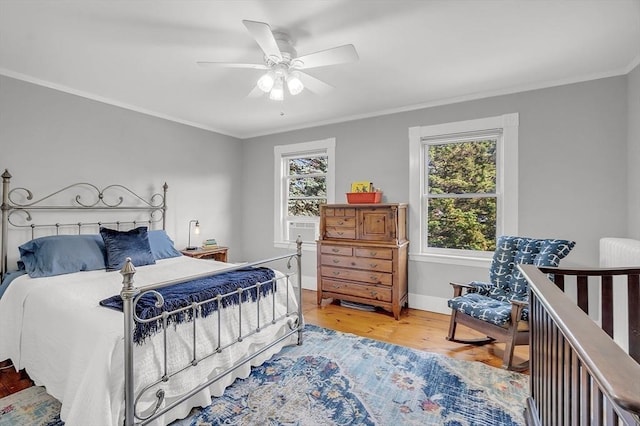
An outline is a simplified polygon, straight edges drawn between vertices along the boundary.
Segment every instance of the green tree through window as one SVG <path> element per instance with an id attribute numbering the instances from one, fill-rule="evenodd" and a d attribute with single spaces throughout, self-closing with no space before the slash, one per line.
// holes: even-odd
<path id="1" fill-rule="evenodd" d="M 427 218 L 428 247 L 454 249 L 490 251 L 495 250 L 497 216 L 496 171 L 496 159 L 497 139 L 481 139 L 461 142 L 433 143 L 428 146 L 426 174 L 428 211 Z"/>
<path id="2" fill-rule="evenodd" d="M 288 193 L 287 210 L 289 216 L 319 216 L 319 205 L 327 202 L 327 197 L 326 176 L 328 169 L 328 156 L 315 156 L 313 157 L 306 157 L 292 158 L 288 159 L 288 168 L 287 183 Z"/>

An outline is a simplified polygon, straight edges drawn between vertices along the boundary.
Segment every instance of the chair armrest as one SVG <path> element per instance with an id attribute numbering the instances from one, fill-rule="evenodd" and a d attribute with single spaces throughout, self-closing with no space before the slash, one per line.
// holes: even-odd
<path id="1" fill-rule="evenodd" d="M 458 283 L 454 282 L 450 282 L 450 285 L 454 287 L 459 287 L 469 289 L 473 289 L 473 286 L 469 284 Z"/>
<path id="2" fill-rule="evenodd" d="M 510 300 L 511 306 L 511 320 L 514 325 L 521 321 L 522 312 L 524 308 L 528 307 L 529 303 L 528 301 Z"/>
<path id="3" fill-rule="evenodd" d="M 454 291 L 454 298 L 459 296 L 462 295 L 462 292 L 465 288 L 469 293 L 469 291 L 473 291 L 473 286 L 466 284 L 451 282 L 450 281 L 450 285 L 453 287 Z"/>

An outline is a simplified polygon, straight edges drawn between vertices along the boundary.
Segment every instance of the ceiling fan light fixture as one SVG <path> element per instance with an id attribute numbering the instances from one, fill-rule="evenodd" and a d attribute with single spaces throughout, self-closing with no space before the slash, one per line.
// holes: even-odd
<path id="1" fill-rule="evenodd" d="M 292 95 L 296 95 L 302 92 L 305 87 L 300 79 L 300 73 L 296 71 L 292 71 L 288 76 L 286 81 L 289 92 Z"/>
<path id="2" fill-rule="evenodd" d="M 305 90 L 317 94 L 325 94 L 334 87 L 306 73 L 307 69 L 354 62 L 359 59 L 355 48 L 351 43 L 300 56 L 294 47 L 293 41 L 288 33 L 281 31 L 273 31 L 268 23 L 248 20 L 243 20 L 242 22 L 260 48 L 263 54 L 263 63 L 244 63 L 197 61 L 200 66 L 217 66 L 225 68 L 246 68 L 266 71 L 256 82 L 255 88 L 247 96 L 256 97 L 260 92 L 268 93 L 270 99 L 280 101 L 284 100 L 284 85 L 292 97 Z"/>
<path id="3" fill-rule="evenodd" d="M 266 93 L 270 92 L 274 86 L 275 80 L 273 71 L 269 71 L 261 77 L 260 78 L 257 82 L 257 87 L 261 90 Z"/>
<path id="4" fill-rule="evenodd" d="M 270 92 L 268 97 L 272 100 L 278 101 L 282 101 L 284 99 L 283 80 L 282 78 L 277 78 L 274 83 L 273 87 Z"/>

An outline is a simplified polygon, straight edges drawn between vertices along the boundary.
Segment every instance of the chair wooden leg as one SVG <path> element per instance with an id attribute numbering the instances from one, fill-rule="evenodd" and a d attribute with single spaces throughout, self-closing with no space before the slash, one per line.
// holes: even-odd
<path id="1" fill-rule="evenodd" d="M 507 339 L 505 343 L 505 349 L 503 357 L 503 362 L 502 367 L 509 370 L 512 368 L 513 356 L 515 345 L 515 336 L 512 335 L 511 338 Z"/>
<path id="2" fill-rule="evenodd" d="M 513 356 L 517 338 L 518 332 L 519 321 L 511 321 L 511 325 L 509 331 L 510 336 L 506 339 L 505 344 L 505 351 L 503 357 L 503 362 L 502 367 L 509 370 L 518 371 L 523 371 L 528 369 L 528 361 L 518 365 L 513 365 Z M 514 313 L 518 315 L 518 316 L 513 315 L 512 318 L 518 318 L 520 314 L 521 307 L 514 308 Z"/>
<path id="3" fill-rule="evenodd" d="M 451 313 L 449 332 L 447 337 L 445 338 L 448 340 L 453 341 L 456 339 L 454 338 L 457 324 L 456 321 L 456 313 L 458 313 L 454 310 L 452 310 L 452 315 Z"/>
<path id="4" fill-rule="evenodd" d="M 446 338 L 447 340 L 452 341 L 457 343 L 477 345 L 482 345 L 493 342 L 495 339 L 488 336 L 484 338 L 458 339 L 455 338 L 455 333 L 457 326 L 457 318 L 458 312 L 454 310 L 452 311 L 448 336 Z"/>

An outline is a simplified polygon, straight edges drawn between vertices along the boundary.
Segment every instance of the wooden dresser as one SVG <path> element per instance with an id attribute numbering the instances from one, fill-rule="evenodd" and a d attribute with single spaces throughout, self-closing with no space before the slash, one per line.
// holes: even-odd
<path id="1" fill-rule="evenodd" d="M 407 274 L 408 265 L 407 214 L 407 204 L 329 204 L 320 206 L 320 238 L 317 243 L 317 291 L 318 305 L 325 297 L 350 301 L 380 307 L 393 313 L 395 320 L 399 319 L 401 308 L 407 304 L 408 297 Z"/>

